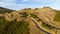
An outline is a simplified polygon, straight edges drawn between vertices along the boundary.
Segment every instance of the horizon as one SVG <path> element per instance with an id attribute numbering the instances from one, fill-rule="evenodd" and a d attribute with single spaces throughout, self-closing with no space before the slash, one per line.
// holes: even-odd
<path id="1" fill-rule="evenodd" d="M 18 10 L 26 8 L 39 8 L 46 7 L 44 6 L 50 7 L 57 10 L 60 10 L 60 4 L 59 6 L 60 0 L 0 0 L 0 7 L 8 8 L 9 9 Z"/>

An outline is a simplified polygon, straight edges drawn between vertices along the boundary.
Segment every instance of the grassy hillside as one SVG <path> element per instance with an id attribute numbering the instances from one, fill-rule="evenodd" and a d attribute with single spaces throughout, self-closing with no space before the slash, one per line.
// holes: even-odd
<path id="1" fill-rule="evenodd" d="M 13 12 L 13 10 L 1 7 L 0 8 L 0 14 L 8 13 Z"/>
<path id="2" fill-rule="evenodd" d="M 54 21 L 60 22 L 60 10 L 55 12 L 57 13 L 56 14 L 54 18 Z"/>
<path id="3" fill-rule="evenodd" d="M 35 20 L 38 21 L 38 22 L 35 23 L 40 23 L 41 20 L 41 24 L 40 25 L 43 25 L 41 27 L 43 26 L 44 28 L 47 28 L 49 31 L 51 30 L 53 31 L 56 28 L 52 27 L 53 26 L 47 23 L 50 23 L 51 19 L 53 17 L 53 15 L 55 15 L 55 17 L 54 17 L 54 21 L 60 22 L 60 11 L 55 11 L 52 9 L 48 7 L 46 8 L 46 7 L 45 8 L 39 9 L 40 8 L 30 9 L 29 7 L 28 9 L 23 9 L 23 10 L 15 11 L 15 10 L 11 10 L 11 9 L 3 8 L 3 7 L 0 7 L 0 15 L 2 15 L 2 16 L 0 16 L 0 34 L 38 34 L 38 33 L 41 34 L 42 32 L 43 34 L 46 33 L 38 29 L 37 26 L 34 24 L 34 22 L 32 21 L 31 17 L 34 18 Z M 54 25 L 54 23 L 51 22 Z M 57 14 L 55 15 L 55 13 Z M 40 27 L 38 26 L 38 27 Z M 3 15 L 2 14 L 3 14 Z M 38 25 L 38 24 L 37 24 Z M 45 29 L 44 29 L 45 30 Z"/>
<path id="4" fill-rule="evenodd" d="M 3 16 L 2 18 L 1 16 L 0 21 L 0 34 L 29 34 L 29 30 L 28 26 L 29 26 L 28 22 L 22 21 L 16 21 L 16 19 L 10 22 L 6 21 Z"/>
<path id="5" fill-rule="evenodd" d="M 17 19 L 20 14 L 18 15 L 17 18 L 15 18 L 15 19 L 9 22 L 8 20 L 5 19 L 5 13 L 8 13 L 6 16 L 8 16 L 8 18 L 11 18 L 11 16 L 10 15 L 11 15 L 11 12 L 15 11 L 16 10 L 6 9 L 6 8 L 2 8 L 2 7 L 0 7 L 0 14 L 4 14 L 4 16 L 0 16 L 0 34 L 29 34 L 29 28 L 28 27 L 29 26 L 29 22 L 26 22 L 26 21 L 20 19 L 21 21 L 17 21 Z M 26 17 L 26 16 L 29 16 L 25 12 L 21 15 L 21 17 Z M 13 15 L 13 17 L 16 17 L 15 15 L 17 14 Z M 10 14 L 9 16 L 8 14 Z M 13 14 L 13 13 L 12 13 Z"/>

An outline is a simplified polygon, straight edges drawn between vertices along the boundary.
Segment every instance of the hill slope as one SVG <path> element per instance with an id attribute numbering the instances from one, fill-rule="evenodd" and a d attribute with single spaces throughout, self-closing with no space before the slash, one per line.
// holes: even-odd
<path id="1" fill-rule="evenodd" d="M 0 8 L 0 16 L 1 14 L 0 19 L 0 34 L 60 34 L 60 23 L 57 22 L 60 22 L 59 17 L 60 13 L 59 15 L 59 10 L 57 13 L 56 10 L 53 9 L 49 7 L 44 7 L 42 8 L 38 8 L 32 9 L 30 8 L 18 10 L 18 11 L 6 9 L 4 8 Z"/>
<path id="2" fill-rule="evenodd" d="M 1 7 L 0 8 L 0 14 L 8 13 L 13 12 L 13 10 Z"/>

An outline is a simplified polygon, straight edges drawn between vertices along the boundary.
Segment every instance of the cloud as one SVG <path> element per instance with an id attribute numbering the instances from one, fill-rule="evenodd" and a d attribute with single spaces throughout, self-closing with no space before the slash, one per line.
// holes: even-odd
<path id="1" fill-rule="evenodd" d="M 52 2 L 56 0 L 37 0 L 35 1 L 42 2 Z"/>
<path id="2" fill-rule="evenodd" d="M 19 9 L 31 7 L 31 5 L 18 3 L 18 4 L 14 1 L 16 0 L 11 1 L 13 0 L 4 0 L 0 1 L 0 6 L 3 7 L 7 8 L 12 9 L 18 10 Z"/>
<path id="3" fill-rule="evenodd" d="M 19 9 L 21 6 L 21 8 L 25 6 L 25 4 L 17 4 L 16 5 L 15 0 L 3 0 L 1 1 L 0 2 L 0 6 L 3 7 L 11 9 Z"/>
<path id="4" fill-rule="evenodd" d="M 22 2 L 25 2 L 30 0 L 22 0 Z"/>
<path id="5" fill-rule="evenodd" d="M 54 2 L 56 0 L 22 0 L 22 2 L 28 2 L 26 1 L 30 2 L 28 1 L 33 2 Z"/>
<path id="6" fill-rule="evenodd" d="M 45 6 L 50 6 L 54 8 L 60 8 L 59 6 L 60 6 L 59 4 L 60 2 L 56 0 L 55 1 L 53 0 L 21 0 L 23 1 L 19 0 L 21 2 L 18 2 L 18 0 L 0 0 L 0 5 L 1 7 L 5 7 L 11 9 L 16 9 L 14 10 L 25 8 L 32 8 Z M 15 2 L 17 1 L 18 3 Z"/>
<path id="7" fill-rule="evenodd" d="M 16 1 L 14 0 L 4 0 L 0 1 L 0 6 L 5 6 L 13 3 L 14 2 Z"/>
<path id="8" fill-rule="evenodd" d="M 5 2 L 11 2 L 9 3 L 14 2 L 17 0 L 2 0 Z"/>
<path id="9" fill-rule="evenodd" d="M 1 7 L 5 7 L 11 9 L 15 9 L 16 10 L 20 8 L 21 10 L 21 8 L 27 6 L 25 4 L 21 4 L 9 3 L 5 3 L 1 2 L 0 5 Z"/>

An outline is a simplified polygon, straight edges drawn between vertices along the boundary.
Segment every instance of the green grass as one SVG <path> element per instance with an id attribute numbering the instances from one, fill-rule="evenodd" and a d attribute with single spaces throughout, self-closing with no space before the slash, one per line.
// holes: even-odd
<path id="1" fill-rule="evenodd" d="M 21 14 L 23 15 L 21 17 L 25 18 L 29 15 L 25 12 Z"/>
<path id="2" fill-rule="evenodd" d="M 0 14 L 10 13 L 13 12 L 13 10 L 10 9 L 4 8 L 3 7 L 0 7 Z M 15 10 L 14 11 L 15 11 Z"/>
<path id="3" fill-rule="evenodd" d="M 1 23 L 5 24 L 4 25 L 0 25 L 0 34 L 29 34 L 29 29 L 28 26 L 29 28 L 29 23 L 24 21 L 16 21 L 16 19 L 13 21 L 9 22 L 5 20 L 1 19 L 4 20 L 0 22 Z M 2 27 L 1 28 L 1 26 L 2 26 Z"/>
<path id="4" fill-rule="evenodd" d="M 30 15 L 34 18 L 38 18 L 35 14 L 31 13 Z"/>
<path id="5" fill-rule="evenodd" d="M 0 18 L 0 25 L 4 25 L 2 24 L 6 22 L 3 16 L 1 17 Z"/>
<path id="6" fill-rule="evenodd" d="M 54 21 L 60 22 L 60 11 L 56 11 L 56 14 L 54 18 Z"/>
<path id="7" fill-rule="evenodd" d="M 39 22 L 40 21 L 39 17 L 38 17 L 34 14 L 32 13 L 30 14 L 31 16 L 32 17 L 38 21 Z"/>
<path id="8" fill-rule="evenodd" d="M 48 28 L 50 30 L 55 28 L 50 25 L 43 22 L 42 25 L 44 27 Z"/>

